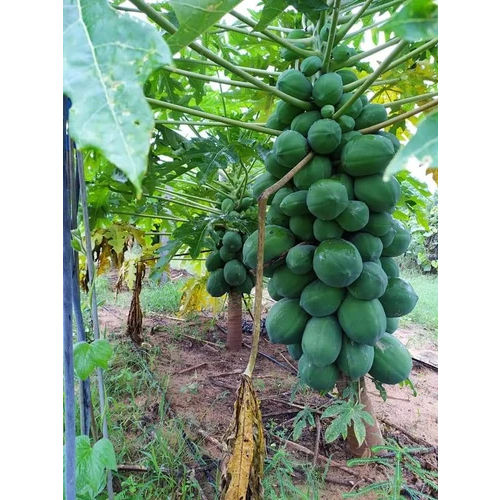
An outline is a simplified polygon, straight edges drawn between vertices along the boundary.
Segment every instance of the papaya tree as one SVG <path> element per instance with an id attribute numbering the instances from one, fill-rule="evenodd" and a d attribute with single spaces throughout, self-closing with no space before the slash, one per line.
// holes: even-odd
<path id="1" fill-rule="evenodd" d="M 269 278 L 269 294 L 277 301 L 266 318 L 270 341 L 287 344 L 291 356 L 299 360 L 299 378 L 317 391 L 328 392 L 335 386 L 358 410 L 369 409 L 363 378 L 369 375 L 379 384 L 405 382 L 411 369 L 411 357 L 393 335 L 400 317 L 413 309 L 417 298 L 410 285 L 399 278 L 393 258 L 406 250 L 410 237 L 403 223 L 407 211 L 419 211 L 418 196 L 426 189 L 404 171 L 406 143 L 412 144 L 411 131 L 423 115 L 431 138 L 413 149 L 413 156 L 430 158 L 429 167 L 436 168 L 433 135 L 437 121 L 437 6 L 430 0 L 340 0 L 315 2 L 264 0 L 262 10 L 243 12 L 236 1 L 213 1 L 154 3 L 132 0 L 133 8 L 114 3 L 68 0 L 67 84 L 64 91 L 75 101 L 69 127 L 78 148 L 96 150 L 121 172 L 109 171 L 106 176 L 137 195 L 133 212 L 118 206 L 113 211 L 148 219 L 153 214 L 135 209 L 147 205 L 140 196 L 159 196 L 157 191 L 187 205 L 188 216 L 154 214 L 152 222 L 166 221 L 172 236 L 167 257 L 159 260 L 164 267 L 184 244 L 194 259 L 204 250 L 213 250 L 208 265 L 219 278 L 208 287 L 217 294 L 230 291 L 253 268 L 256 282 L 253 349 L 246 375 L 249 381 L 254 366 L 260 326 L 263 273 Z M 259 497 L 260 458 L 255 454 L 248 471 L 225 476 L 243 478 L 241 483 L 224 482 L 226 498 L 241 490 Z M 249 179 L 259 207 L 259 230 L 249 236 L 234 208 L 241 208 Z M 374 432 L 360 431 L 359 420 L 348 420 L 350 433 L 364 453 L 380 438 L 373 415 L 365 420 Z M 255 160 L 257 178 L 230 177 L 239 167 L 229 150 L 244 151 L 243 165 Z M 139 19 L 156 33 L 150 39 L 136 36 Z M 116 47 L 115 63 L 123 72 L 111 71 L 109 46 Z M 241 258 L 216 261 L 222 253 L 242 252 Z M 193 215 L 194 204 L 206 206 L 211 215 Z M 109 25 L 104 40 L 96 26 L 96 18 Z M 76 43 L 81 35 L 77 28 L 90 34 L 83 45 Z M 182 184 L 193 187 L 194 197 L 179 189 Z M 96 55 L 93 60 L 80 57 L 85 50 Z M 95 102 L 85 98 L 92 87 L 95 91 Z"/>

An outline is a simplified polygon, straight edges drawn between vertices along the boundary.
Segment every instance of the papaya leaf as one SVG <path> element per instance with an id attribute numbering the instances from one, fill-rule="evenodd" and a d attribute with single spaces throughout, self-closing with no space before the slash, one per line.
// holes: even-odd
<path id="1" fill-rule="evenodd" d="M 437 167 L 438 155 L 438 113 L 437 111 L 428 115 L 419 123 L 418 128 L 415 134 L 408 142 L 405 146 L 401 148 L 388 165 L 384 173 L 384 180 L 388 180 L 393 174 L 405 168 L 408 162 L 411 158 L 415 158 L 424 164 L 433 167 Z"/>
<path id="2" fill-rule="evenodd" d="M 383 25 L 383 29 L 387 33 L 393 32 L 397 36 L 407 41 L 414 42 L 425 41 L 438 36 L 438 7 L 434 0 L 408 0 L 400 11 L 391 16 L 390 21 Z"/>
<path id="3" fill-rule="evenodd" d="M 254 30 L 258 31 L 265 28 L 280 14 L 284 11 L 288 4 L 285 0 L 264 0 L 264 7 L 262 11 L 258 22 L 254 29 Z"/>
<path id="4" fill-rule="evenodd" d="M 208 29 L 228 12 L 241 2 L 241 0 L 191 0 L 188 2 L 177 0 L 171 0 L 170 3 L 175 12 L 176 17 L 179 23 L 179 30 L 168 39 L 169 46 L 174 54 L 189 44 Z"/>
<path id="5" fill-rule="evenodd" d="M 152 71 L 171 62 L 171 52 L 158 31 L 153 27 L 134 17 L 114 11 L 105 0 L 64 0 L 64 92 L 72 101 L 69 122 L 69 132 L 79 149 L 93 147 L 100 151 L 108 160 L 125 173 L 139 192 L 142 178 L 146 172 L 148 154 L 154 123 L 153 114 L 144 97 L 142 86 Z"/>

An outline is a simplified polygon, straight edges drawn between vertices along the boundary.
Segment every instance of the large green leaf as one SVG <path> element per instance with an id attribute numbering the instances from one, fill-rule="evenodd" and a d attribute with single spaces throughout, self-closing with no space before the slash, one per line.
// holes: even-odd
<path id="1" fill-rule="evenodd" d="M 399 171 L 404 169 L 411 158 L 415 158 L 430 167 L 437 167 L 438 155 L 438 113 L 437 111 L 428 115 L 419 123 L 418 128 L 415 134 L 404 147 L 401 148 L 386 168 L 383 179 L 388 180 L 390 176 Z"/>
<path id="2" fill-rule="evenodd" d="M 409 0 L 404 4 L 402 9 L 391 17 L 388 23 L 384 25 L 385 32 L 394 32 L 396 36 L 411 42 L 425 41 L 438 36 L 438 5 L 432 0 Z"/>
<path id="3" fill-rule="evenodd" d="M 174 9 L 179 25 L 178 31 L 168 39 L 169 46 L 174 54 L 194 40 L 208 29 L 228 12 L 241 2 L 241 0 L 190 0 L 189 2 L 177 0 L 171 0 L 170 4 Z"/>
<path id="4" fill-rule="evenodd" d="M 89 343 L 83 341 L 75 344 L 73 348 L 74 360 L 74 365 L 75 371 L 79 378 L 85 380 L 98 367 L 105 369 L 107 369 L 109 360 L 111 359 L 113 352 L 112 348 L 108 341 L 104 339 L 100 339 Z"/>
<path id="5" fill-rule="evenodd" d="M 115 453 L 112 444 L 108 439 L 102 438 L 92 447 L 89 436 L 84 435 L 76 436 L 76 486 L 78 499 L 94 499 L 105 486 L 106 470 L 116 470 L 117 468 Z"/>
<path id="6" fill-rule="evenodd" d="M 106 158 L 124 172 L 140 192 L 141 180 L 146 171 L 147 159 L 154 122 L 153 115 L 144 97 L 142 87 L 149 74 L 155 69 L 169 63 L 171 59 L 170 51 L 158 31 L 135 17 L 113 11 L 106 0 L 64 0 L 64 92 L 72 101 L 69 120 L 70 134 L 79 148 L 94 147 L 102 152 Z"/>
<path id="7" fill-rule="evenodd" d="M 284 11 L 288 4 L 285 0 L 264 0 L 264 7 L 262 11 L 258 22 L 254 29 L 258 31 L 265 28 L 280 14 Z"/>

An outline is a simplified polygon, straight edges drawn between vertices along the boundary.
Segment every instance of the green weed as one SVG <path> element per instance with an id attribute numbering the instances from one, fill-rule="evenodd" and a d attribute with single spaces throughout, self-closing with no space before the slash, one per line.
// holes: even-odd
<path id="1" fill-rule="evenodd" d="M 436 337 L 438 330 L 438 278 L 434 275 L 426 275 L 414 272 L 405 271 L 401 276 L 412 285 L 419 297 L 416 307 L 411 313 L 401 319 L 401 326 L 406 326 L 412 323 L 421 325 L 432 332 Z"/>

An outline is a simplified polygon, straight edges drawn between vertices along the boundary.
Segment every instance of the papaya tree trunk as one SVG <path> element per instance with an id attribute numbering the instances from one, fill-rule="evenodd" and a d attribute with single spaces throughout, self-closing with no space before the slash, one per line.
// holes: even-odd
<path id="1" fill-rule="evenodd" d="M 352 425 L 348 429 L 347 441 L 349 452 L 356 457 L 369 457 L 372 455 L 371 448 L 375 446 L 380 446 L 384 444 L 384 440 L 380 430 L 376 416 L 367 391 L 364 376 L 360 380 L 359 402 L 364 405 L 364 411 L 368 412 L 372 417 L 374 421 L 374 425 L 370 425 L 366 424 L 366 436 L 364 441 L 360 446 L 357 440 Z M 340 394 L 342 393 L 347 384 L 347 380 L 343 378 L 336 383 Z"/>
<path id="2" fill-rule="evenodd" d="M 140 346 L 143 342 L 142 333 L 142 325 L 143 315 L 140 303 L 140 295 L 142 287 L 142 283 L 145 273 L 145 265 L 141 262 L 136 263 L 136 276 L 132 299 L 128 315 L 127 324 L 127 333 L 135 344 Z"/>
<path id="3" fill-rule="evenodd" d="M 241 292 L 232 289 L 228 294 L 228 308 L 227 333 L 226 346 L 229 351 L 240 351 L 242 344 L 242 305 Z"/>

